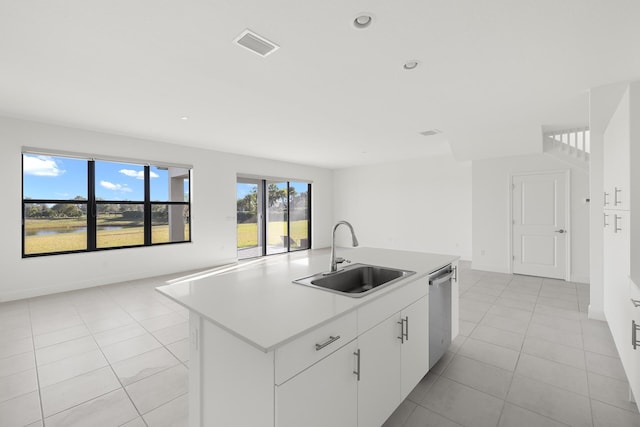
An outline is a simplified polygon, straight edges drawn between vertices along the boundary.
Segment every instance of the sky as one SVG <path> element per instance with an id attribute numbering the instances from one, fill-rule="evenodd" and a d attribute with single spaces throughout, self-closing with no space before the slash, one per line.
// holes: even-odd
<path id="1" fill-rule="evenodd" d="M 243 199 L 247 194 L 251 193 L 252 189 L 257 186 L 257 184 L 241 183 L 237 183 L 237 199 Z M 297 193 L 307 192 L 308 187 L 308 183 L 300 182 L 289 182 L 290 186 L 295 188 Z M 278 188 L 282 189 L 286 188 L 286 182 L 281 182 L 276 184 L 278 184 Z"/>
<path id="2" fill-rule="evenodd" d="M 39 199 L 70 200 L 78 196 L 87 197 L 87 160 L 59 157 L 24 154 L 23 159 L 23 194 L 24 198 Z M 144 201 L 144 167 L 140 165 L 114 162 L 96 161 L 96 197 L 106 200 L 121 200 Z M 151 166 L 151 200 L 166 201 L 168 196 L 168 171 Z"/>

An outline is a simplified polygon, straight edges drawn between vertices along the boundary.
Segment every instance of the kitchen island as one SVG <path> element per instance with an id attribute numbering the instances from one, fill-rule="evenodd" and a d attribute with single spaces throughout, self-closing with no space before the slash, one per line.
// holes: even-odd
<path id="1" fill-rule="evenodd" d="M 458 257 L 413 252 L 368 248 L 339 248 L 340 255 L 354 262 L 414 271 L 413 275 L 359 299 L 292 283 L 296 279 L 328 270 L 330 252 L 325 249 L 279 255 L 245 262 L 158 288 L 160 292 L 190 310 L 190 319 L 189 410 L 191 426 L 251 426 L 326 425 L 363 426 L 381 424 L 400 403 L 428 370 L 428 274 L 448 264 L 456 265 Z M 452 337 L 457 336 L 457 284 L 454 280 L 452 288 Z"/>

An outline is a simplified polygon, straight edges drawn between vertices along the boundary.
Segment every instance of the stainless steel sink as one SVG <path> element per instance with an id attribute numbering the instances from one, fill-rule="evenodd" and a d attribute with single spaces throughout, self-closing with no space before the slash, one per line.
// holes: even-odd
<path id="1" fill-rule="evenodd" d="M 361 297 L 399 281 L 416 273 L 412 271 L 396 269 L 364 264 L 353 264 L 333 273 L 320 273 L 310 276 L 294 280 L 294 283 L 310 286 L 351 297 Z"/>

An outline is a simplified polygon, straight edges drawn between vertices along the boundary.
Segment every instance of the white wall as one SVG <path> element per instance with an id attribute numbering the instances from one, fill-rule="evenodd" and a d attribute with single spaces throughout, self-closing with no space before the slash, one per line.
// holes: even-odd
<path id="1" fill-rule="evenodd" d="M 312 240 L 313 248 L 328 246 L 333 210 L 333 172 L 329 170 L 181 146 L 164 143 L 5 118 L 0 118 L 0 182 L 4 183 L 2 218 L 0 222 L 0 233 L 3 237 L 0 253 L 1 270 L 3 277 L 0 283 L 0 301 L 15 299 L 212 266 L 234 261 L 236 257 L 236 196 L 235 187 L 237 173 L 312 181 L 312 215 L 313 221 Z M 23 146 L 94 154 L 96 156 L 115 156 L 148 161 L 193 164 L 192 197 L 192 243 L 30 258 L 21 258 L 21 177 L 21 150 Z"/>
<path id="2" fill-rule="evenodd" d="M 475 269 L 507 273 L 511 272 L 510 209 L 511 175 L 515 173 L 571 169 L 571 212 L 569 233 L 571 240 L 571 280 L 579 282 L 589 282 L 589 206 L 583 200 L 589 197 L 589 185 L 587 172 L 544 154 L 531 155 L 482 160 L 473 162 L 472 180 L 473 184 L 472 198 L 473 260 L 472 267 Z"/>
<path id="3" fill-rule="evenodd" d="M 334 177 L 334 220 L 345 219 L 353 224 L 361 245 L 375 247 L 452 254 L 471 259 L 471 162 L 456 162 L 451 155 L 442 156 L 336 170 Z M 347 231 L 341 231 L 339 235 L 341 244 L 346 246 L 350 244 Z"/>

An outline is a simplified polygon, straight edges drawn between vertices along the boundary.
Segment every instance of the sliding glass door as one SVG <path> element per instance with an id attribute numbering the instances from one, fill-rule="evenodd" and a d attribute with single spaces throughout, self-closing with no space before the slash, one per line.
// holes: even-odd
<path id="1" fill-rule="evenodd" d="M 310 197 L 311 185 L 307 182 L 299 182 L 237 178 L 237 212 L 238 258 L 242 259 L 307 249 L 311 249 L 311 214 Z"/>
<path id="2" fill-rule="evenodd" d="M 287 182 L 279 182 L 267 181 L 267 204 L 266 208 L 267 216 L 267 224 L 266 231 L 267 247 L 266 254 L 269 255 L 278 253 L 287 252 L 289 240 L 288 217 L 288 195 Z"/>
<path id="3" fill-rule="evenodd" d="M 262 215 L 260 207 L 263 199 L 263 186 L 261 180 L 242 179 L 238 179 L 237 184 L 237 247 L 238 259 L 242 259 L 263 256 L 263 236 Z"/>

